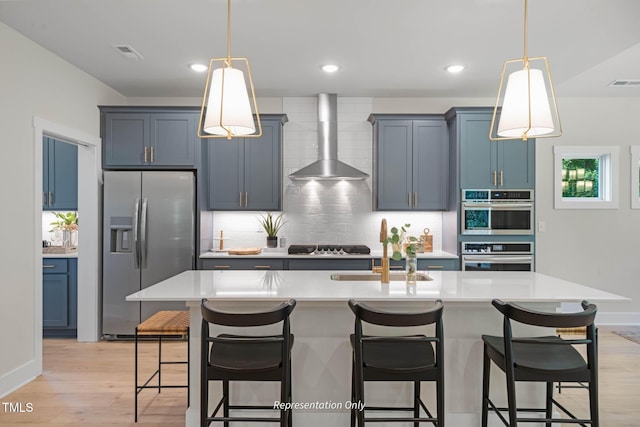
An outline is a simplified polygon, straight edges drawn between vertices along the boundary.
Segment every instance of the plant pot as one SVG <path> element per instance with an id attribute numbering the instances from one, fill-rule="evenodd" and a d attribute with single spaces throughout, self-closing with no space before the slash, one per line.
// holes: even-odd
<path id="1" fill-rule="evenodd" d="M 275 237 L 267 237 L 266 240 L 266 244 L 267 248 L 277 248 L 277 244 L 278 240 L 277 236 L 273 236 Z"/>

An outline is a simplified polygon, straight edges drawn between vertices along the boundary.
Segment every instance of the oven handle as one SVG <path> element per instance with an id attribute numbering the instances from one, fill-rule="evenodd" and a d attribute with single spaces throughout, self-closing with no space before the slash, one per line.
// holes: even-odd
<path id="1" fill-rule="evenodd" d="M 491 256 L 485 255 L 471 256 L 463 255 L 463 263 L 468 261 L 473 262 L 485 262 L 489 263 L 493 262 L 508 263 L 531 262 L 533 261 L 533 256 Z"/>

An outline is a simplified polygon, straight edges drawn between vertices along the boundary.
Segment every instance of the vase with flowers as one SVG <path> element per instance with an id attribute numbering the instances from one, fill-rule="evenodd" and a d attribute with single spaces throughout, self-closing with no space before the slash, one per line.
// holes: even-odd
<path id="1" fill-rule="evenodd" d="M 77 212 L 68 212 L 64 213 L 58 212 L 53 212 L 56 220 L 50 223 L 52 227 L 51 231 L 58 231 L 62 233 L 62 247 L 73 247 L 77 246 L 78 220 Z"/>
<path id="2" fill-rule="evenodd" d="M 406 281 L 408 285 L 416 285 L 417 265 L 417 260 L 416 255 L 418 238 L 411 236 L 407 236 L 407 230 L 410 226 L 410 224 L 406 224 L 399 229 L 396 227 L 392 227 L 390 231 L 390 235 L 385 239 L 384 244 L 391 244 L 393 253 L 392 254 L 392 259 L 398 261 L 402 259 L 402 252 L 405 251 Z"/>

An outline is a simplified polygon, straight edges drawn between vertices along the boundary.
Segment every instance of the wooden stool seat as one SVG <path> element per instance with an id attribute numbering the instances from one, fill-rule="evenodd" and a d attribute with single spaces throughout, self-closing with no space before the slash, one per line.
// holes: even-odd
<path id="1" fill-rule="evenodd" d="M 185 311 L 159 311 L 137 326 L 137 335 L 182 335 L 187 334 L 190 326 L 189 319 L 189 312 Z"/>
<path id="2" fill-rule="evenodd" d="M 162 343 L 163 337 L 174 336 L 186 336 L 188 344 L 190 321 L 190 316 L 188 311 L 159 311 L 138 325 L 135 330 L 135 422 L 138 422 L 138 395 L 143 389 L 152 388 L 157 389 L 159 394 L 162 388 L 189 388 L 189 349 L 187 346 L 187 359 L 179 361 L 162 361 Z M 144 336 L 148 339 L 158 339 L 158 362 L 157 369 L 147 380 L 143 385 L 139 385 L 138 376 L 138 344 L 140 336 Z M 167 364 L 187 364 L 187 385 L 162 385 L 161 378 L 162 373 L 161 367 Z M 157 376 L 158 380 L 157 385 L 148 385 Z M 188 392 L 188 401 L 190 400 L 189 389 Z"/>

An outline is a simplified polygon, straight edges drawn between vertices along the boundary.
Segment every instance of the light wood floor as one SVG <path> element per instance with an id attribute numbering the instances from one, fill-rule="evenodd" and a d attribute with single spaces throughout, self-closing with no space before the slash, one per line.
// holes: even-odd
<path id="1" fill-rule="evenodd" d="M 32 413 L 9 414 L 0 407 L 0 426 L 33 426 L 52 425 L 57 427 L 116 426 L 136 426 L 133 421 L 133 342 L 119 342 L 78 343 L 72 340 L 60 340 L 46 339 L 44 343 L 44 371 L 39 378 L 0 400 L 7 402 L 32 403 L 33 409 Z M 610 333 L 611 328 L 600 328 L 599 341 L 601 426 L 606 427 L 636 427 L 640 425 L 640 345 Z M 184 415 L 186 407 L 186 389 L 168 389 L 159 394 L 152 390 L 145 390 L 140 396 L 140 417 L 137 425 L 142 427 L 157 426 L 184 426 Z M 586 391 L 574 389 L 564 389 L 558 399 L 580 412 L 586 410 Z M 144 342 L 141 351 L 141 364 L 149 374 L 156 359 L 156 345 Z M 163 345 L 164 360 L 184 358 L 186 354 L 185 342 L 176 342 Z M 179 382 L 185 380 L 184 367 L 170 366 L 164 380 Z"/>

